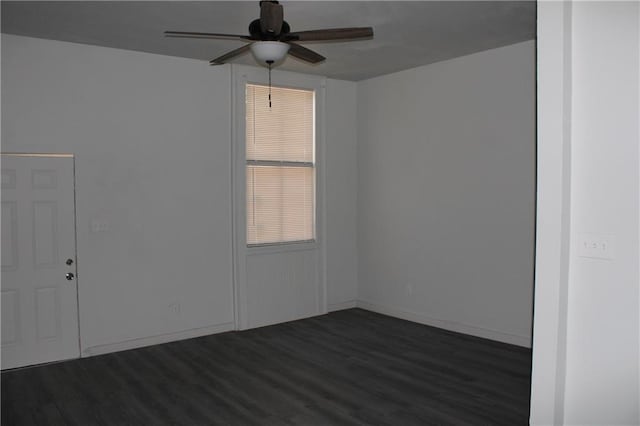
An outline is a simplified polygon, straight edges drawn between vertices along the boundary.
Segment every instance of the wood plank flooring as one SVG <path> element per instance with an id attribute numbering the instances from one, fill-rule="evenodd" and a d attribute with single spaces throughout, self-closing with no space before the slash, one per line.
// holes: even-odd
<path id="1" fill-rule="evenodd" d="M 429 327 L 358 309 L 350 309 L 318 317 L 241 332 L 232 332 L 83 359 L 6 372 L 1 375 L 2 404 L 1 409 L 2 425 L 395 425 L 528 425 L 531 354 L 530 350 Z"/>

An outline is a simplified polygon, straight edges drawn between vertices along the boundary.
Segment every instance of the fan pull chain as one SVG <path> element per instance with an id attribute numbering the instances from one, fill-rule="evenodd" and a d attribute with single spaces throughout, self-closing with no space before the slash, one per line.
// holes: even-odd
<path id="1" fill-rule="evenodd" d="M 268 66 L 269 90 L 268 98 L 269 100 L 269 107 L 271 110 L 272 105 L 271 100 L 271 76 L 272 64 L 275 62 L 271 60 L 269 60 L 265 62 L 267 62 Z"/>

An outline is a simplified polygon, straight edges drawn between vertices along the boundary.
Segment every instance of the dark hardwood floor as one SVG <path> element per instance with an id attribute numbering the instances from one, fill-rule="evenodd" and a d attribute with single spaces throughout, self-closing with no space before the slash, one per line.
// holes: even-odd
<path id="1" fill-rule="evenodd" d="M 350 309 L 318 317 L 241 332 L 232 332 L 83 359 L 6 372 L 1 375 L 2 404 L 1 409 L 2 425 L 379 425 L 528 425 L 531 354 L 530 350 L 429 327 L 357 309 Z"/>

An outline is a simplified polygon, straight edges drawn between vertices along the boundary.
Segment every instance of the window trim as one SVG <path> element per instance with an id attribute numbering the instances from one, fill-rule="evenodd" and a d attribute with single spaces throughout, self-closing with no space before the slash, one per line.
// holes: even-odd
<path id="1" fill-rule="evenodd" d="M 256 166 L 279 167 L 302 167 L 315 168 L 316 164 L 312 162 L 303 162 L 285 161 L 263 160 L 252 160 L 246 159 L 246 165 Z"/>
<path id="2" fill-rule="evenodd" d="M 318 140 L 317 123 L 318 109 L 317 94 L 318 90 L 316 88 L 302 87 L 295 87 L 288 85 L 283 85 L 272 83 L 272 87 L 309 92 L 313 92 L 313 124 L 312 128 L 313 136 L 313 154 L 311 162 L 301 161 L 259 160 L 251 160 L 246 158 L 247 142 L 247 133 L 245 127 L 244 134 L 244 142 L 243 146 L 245 170 L 250 166 L 283 167 L 291 167 L 310 168 L 313 172 L 313 209 L 312 213 L 313 233 L 313 238 L 287 241 L 281 241 L 250 243 L 247 238 L 248 230 L 247 205 L 245 204 L 245 236 L 244 243 L 247 249 L 251 251 L 255 249 L 268 247 L 279 246 L 299 245 L 298 249 L 311 244 L 315 245 L 318 238 L 318 201 L 319 197 L 318 192 L 318 181 L 319 177 L 318 168 Z M 263 83 L 252 82 L 248 80 L 244 82 L 244 96 L 249 85 L 254 85 L 268 87 Z M 246 198 L 247 183 L 245 180 L 245 202 L 247 204 Z M 247 119 L 246 110 L 243 119 Z"/>
<path id="3" fill-rule="evenodd" d="M 292 72 L 277 69 L 272 72 L 272 84 L 281 87 L 296 89 L 315 90 L 315 122 L 316 202 L 315 207 L 316 241 L 251 247 L 246 246 L 246 138 L 245 83 L 251 83 L 264 85 L 268 84 L 268 72 L 266 68 L 232 64 L 228 65 L 231 93 L 230 118 L 229 122 L 230 144 L 229 154 L 231 163 L 229 184 L 232 198 L 229 204 L 231 225 L 230 248 L 232 255 L 232 297 L 234 325 L 237 330 L 247 329 L 249 323 L 248 298 L 250 291 L 248 287 L 247 264 L 249 257 L 269 256 L 313 250 L 317 252 L 318 308 L 318 312 L 326 312 L 327 295 L 326 268 L 326 186 L 325 182 L 326 170 L 326 77 Z"/>

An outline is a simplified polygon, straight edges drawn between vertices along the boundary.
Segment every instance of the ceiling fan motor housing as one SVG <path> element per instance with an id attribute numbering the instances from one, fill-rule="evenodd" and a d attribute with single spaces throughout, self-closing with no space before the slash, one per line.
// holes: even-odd
<path id="1" fill-rule="evenodd" d="M 282 21 L 281 28 L 279 34 L 275 34 L 262 31 L 261 26 L 261 19 L 254 19 L 250 24 L 248 30 L 252 40 L 269 41 L 276 41 L 281 40 L 282 36 L 286 35 L 290 33 L 290 25 L 286 21 Z"/>
<path id="2" fill-rule="evenodd" d="M 260 1 L 260 29 L 262 34 L 277 36 L 281 33 L 283 23 L 284 15 L 283 7 L 276 1 Z"/>

